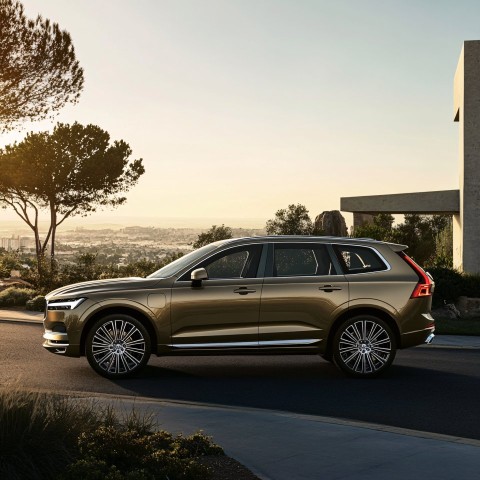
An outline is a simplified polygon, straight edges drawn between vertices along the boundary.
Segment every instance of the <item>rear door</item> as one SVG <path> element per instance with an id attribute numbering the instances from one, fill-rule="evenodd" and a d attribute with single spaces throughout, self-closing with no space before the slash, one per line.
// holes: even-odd
<path id="1" fill-rule="evenodd" d="M 318 344 L 325 338 L 325 334 L 334 317 L 342 310 L 348 308 L 349 292 L 348 282 L 335 266 L 329 248 L 323 243 L 286 243 L 280 242 L 270 244 L 260 309 L 259 346 L 263 347 L 276 346 L 297 346 Z"/>

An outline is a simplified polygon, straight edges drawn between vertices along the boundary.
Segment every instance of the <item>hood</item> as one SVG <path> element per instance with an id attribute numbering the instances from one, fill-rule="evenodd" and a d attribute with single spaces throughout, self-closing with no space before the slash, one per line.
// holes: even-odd
<path id="1" fill-rule="evenodd" d="M 92 293 L 123 290 L 142 289 L 150 288 L 158 284 L 161 279 L 154 278 L 129 277 L 131 278 L 118 278 L 83 282 L 65 286 L 48 293 L 45 297 L 47 301 L 52 298 L 69 296 L 70 297 L 78 297 Z"/>

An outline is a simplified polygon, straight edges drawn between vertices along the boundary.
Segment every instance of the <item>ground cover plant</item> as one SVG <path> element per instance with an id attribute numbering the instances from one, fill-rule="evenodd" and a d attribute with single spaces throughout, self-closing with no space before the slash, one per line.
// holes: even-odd
<path id="1" fill-rule="evenodd" d="M 25 306 L 26 302 L 36 296 L 36 291 L 32 289 L 26 288 L 10 287 L 0 292 L 0 307 Z"/>
<path id="2" fill-rule="evenodd" d="M 212 476 L 215 472 L 202 460 L 214 457 L 224 457 L 223 450 L 200 432 L 187 436 L 176 436 L 164 431 L 157 431 L 151 417 L 132 411 L 122 416 L 111 406 L 102 407 L 94 402 L 62 396 L 14 389 L 0 391 L 0 478 L 12 480 L 28 479 L 35 480 L 51 479 L 64 480 L 167 480 L 200 480 L 219 477 Z"/>

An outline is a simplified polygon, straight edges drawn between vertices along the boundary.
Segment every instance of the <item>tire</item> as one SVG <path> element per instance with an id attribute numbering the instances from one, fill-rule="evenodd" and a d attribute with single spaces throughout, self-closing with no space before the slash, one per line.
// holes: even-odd
<path id="1" fill-rule="evenodd" d="M 148 362 L 151 351 L 151 342 L 149 334 L 143 324 L 135 318 L 125 314 L 111 314 L 96 321 L 88 333 L 86 339 L 86 356 L 91 367 L 99 374 L 110 379 L 117 379 L 126 378 L 139 372 Z"/>
<path id="2" fill-rule="evenodd" d="M 396 340 L 391 328 L 385 321 L 377 317 L 369 315 L 360 315 L 352 318 L 343 323 L 335 334 L 333 346 L 333 358 L 336 365 L 346 374 L 353 377 L 366 378 L 376 377 L 388 369 L 395 357 L 396 351 Z"/>
<path id="3" fill-rule="evenodd" d="M 331 353 L 327 353 L 319 355 L 326 361 L 332 363 L 333 361 L 333 357 Z"/>

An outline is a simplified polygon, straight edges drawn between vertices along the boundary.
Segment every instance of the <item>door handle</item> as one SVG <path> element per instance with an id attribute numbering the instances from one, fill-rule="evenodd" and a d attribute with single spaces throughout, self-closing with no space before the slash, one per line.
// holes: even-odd
<path id="1" fill-rule="evenodd" d="M 342 290 L 342 288 L 340 287 L 329 285 L 325 285 L 317 288 L 320 288 L 318 289 L 328 293 L 335 291 Z"/>
<path id="2" fill-rule="evenodd" d="M 254 293 L 257 291 L 254 289 L 250 289 L 247 287 L 239 287 L 232 292 L 237 293 L 241 295 L 245 295 L 249 293 Z"/>

